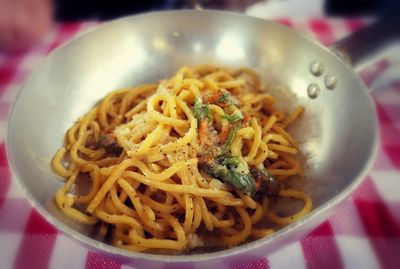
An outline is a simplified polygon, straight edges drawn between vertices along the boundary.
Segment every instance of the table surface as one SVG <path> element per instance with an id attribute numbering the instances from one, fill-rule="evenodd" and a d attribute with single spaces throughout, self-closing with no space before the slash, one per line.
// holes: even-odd
<path id="1" fill-rule="evenodd" d="M 400 83 L 393 83 L 373 93 L 379 119 L 381 140 L 377 158 L 372 169 L 367 177 L 350 198 L 341 204 L 330 218 L 303 238 L 290 244 L 274 253 L 266 254 L 264 258 L 242 267 L 247 269 L 264 268 L 400 268 Z M 44 220 L 30 205 L 18 188 L 9 170 L 6 157 L 4 139 L 7 127 L 7 115 L 24 81 L 32 70 L 49 52 L 81 31 L 96 24 L 91 22 L 72 23 L 56 25 L 43 41 L 28 51 L 16 53 L 0 52 L 0 268 L 131 268 L 92 251 L 62 234 Z M 362 20 L 341 20 L 309 19 L 279 20 L 279 22 L 315 37 L 327 45 L 364 25 Z M 381 61 L 360 74 L 368 86 L 384 72 L 394 67 L 386 61 Z"/>

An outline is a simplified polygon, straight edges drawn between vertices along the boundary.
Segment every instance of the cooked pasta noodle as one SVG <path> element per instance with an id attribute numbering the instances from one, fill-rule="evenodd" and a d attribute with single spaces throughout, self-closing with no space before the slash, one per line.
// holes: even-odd
<path id="1" fill-rule="evenodd" d="M 158 83 L 118 90 L 110 93 L 96 106 L 79 120 L 67 131 L 65 144 L 55 155 L 52 161 L 53 170 L 65 179 L 65 184 L 55 193 L 55 202 L 66 215 L 78 222 L 97 227 L 99 236 L 116 246 L 130 250 L 163 253 L 179 253 L 198 248 L 231 247 L 247 241 L 270 235 L 277 229 L 301 218 L 312 209 L 312 199 L 303 191 L 289 188 L 286 180 L 304 175 L 298 162 L 299 149 L 294 139 L 286 129 L 300 117 L 304 109 L 299 107 L 289 114 L 275 108 L 276 99 L 263 90 L 258 76 L 254 71 L 245 68 L 234 70 L 211 66 L 201 66 L 193 69 L 183 67 L 171 78 Z M 304 206 L 301 210 L 289 216 L 282 216 L 270 206 L 280 197 L 290 197 L 302 201 Z"/>

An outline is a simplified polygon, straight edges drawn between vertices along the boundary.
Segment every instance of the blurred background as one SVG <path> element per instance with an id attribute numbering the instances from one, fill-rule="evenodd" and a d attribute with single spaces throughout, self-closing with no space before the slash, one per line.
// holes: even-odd
<path id="1" fill-rule="evenodd" d="M 244 11 L 249 7 L 257 3 L 261 3 L 275 12 L 282 14 L 295 10 L 300 14 L 308 14 L 311 12 L 321 12 L 327 15 L 340 16 L 357 16 L 374 15 L 384 10 L 394 0 L 305 0 L 268 0 L 264 1 L 256 0 L 161 0 L 141 0 L 137 1 L 127 0 L 116 0 L 112 1 L 108 0 L 61 0 L 55 1 L 56 7 L 56 18 L 59 20 L 73 20 L 85 18 L 91 18 L 110 19 L 125 15 L 154 10 L 192 8 L 197 5 L 210 9 L 218 9 L 238 11 Z"/>
<path id="2" fill-rule="evenodd" d="M 183 9 L 199 7 L 211 9 L 227 10 L 246 13 L 250 15 L 271 18 L 308 16 L 319 17 L 334 16 L 345 17 L 376 16 L 388 10 L 398 10 L 399 5 L 397 0 L 276 0 L 149 0 L 23 0 L 0 0 L 0 49 L 20 49 L 26 48 L 40 39 L 46 34 L 55 22 L 64 22 L 90 20 L 98 20 L 102 21 L 139 13 L 158 10 Z"/>
<path id="3" fill-rule="evenodd" d="M 9 268 L 97 268 L 122 268 L 121 264 L 93 252 L 58 232 L 55 228 L 45 222 L 31 207 L 11 176 L 7 162 L 4 140 L 7 129 L 8 112 L 28 76 L 50 52 L 79 33 L 110 19 L 151 11 L 196 8 L 227 10 L 278 21 L 327 45 L 365 26 L 379 16 L 391 16 L 399 20 L 400 0 L 196 0 L 0 0 L 0 265 L 0 269 Z M 259 268 L 290 268 L 320 268 L 400 268 L 400 194 L 400 72 L 400 46 L 397 42 L 366 69 L 361 70 L 360 75 L 369 88 L 375 89 L 373 96 L 379 120 L 380 146 L 374 167 L 365 182 L 331 219 L 302 240 L 270 256 Z M 400 35 L 400 27 L 396 29 Z"/>

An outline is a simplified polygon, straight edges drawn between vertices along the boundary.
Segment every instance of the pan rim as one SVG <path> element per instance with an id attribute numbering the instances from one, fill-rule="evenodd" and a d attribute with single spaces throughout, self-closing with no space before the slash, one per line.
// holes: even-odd
<path id="1" fill-rule="evenodd" d="M 107 254 L 119 257 L 125 259 L 134 259 L 157 262 L 168 263 L 181 263 L 211 261 L 225 257 L 246 253 L 284 237 L 293 230 L 303 226 L 311 220 L 318 217 L 322 212 L 330 209 L 349 196 L 352 191 L 362 182 L 370 169 L 375 159 L 377 153 L 379 141 L 379 131 L 375 105 L 367 88 L 359 76 L 355 72 L 351 66 L 336 54 L 315 40 L 287 27 L 272 21 L 241 14 L 224 11 L 206 10 L 176 10 L 172 11 L 163 11 L 143 13 L 138 15 L 128 16 L 105 23 L 79 33 L 74 37 L 57 48 L 47 55 L 40 65 L 31 73 L 19 92 L 13 104 L 8 117 L 7 130 L 5 139 L 6 153 L 12 175 L 15 179 L 20 188 L 31 204 L 39 213 L 43 217 L 58 230 L 69 237 L 85 245 L 94 250 L 99 250 Z M 31 193 L 25 186 L 17 168 L 11 145 L 14 145 L 12 133 L 13 133 L 14 117 L 19 106 L 18 104 L 31 80 L 35 77 L 48 58 L 57 53 L 70 44 L 84 37 L 94 31 L 100 31 L 105 27 L 125 21 L 138 19 L 144 16 L 154 16 L 168 13 L 171 15 L 180 13 L 188 14 L 202 12 L 216 15 L 223 14 L 233 17 L 242 18 L 256 22 L 271 23 L 285 31 L 290 31 L 292 35 L 295 35 L 318 47 L 333 56 L 344 65 L 349 73 L 357 80 L 367 96 L 369 108 L 373 115 L 372 123 L 374 128 L 373 139 L 373 144 L 371 148 L 371 152 L 364 166 L 350 185 L 338 194 L 311 212 L 304 218 L 279 230 L 270 236 L 228 249 L 208 253 L 176 255 L 165 255 L 134 252 L 118 248 L 91 238 L 71 228 L 49 213 L 47 209 L 38 203 Z"/>

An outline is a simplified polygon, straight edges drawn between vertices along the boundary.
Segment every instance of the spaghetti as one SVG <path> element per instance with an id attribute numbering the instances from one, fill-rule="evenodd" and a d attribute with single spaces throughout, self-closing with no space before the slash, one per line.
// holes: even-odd
<path id="1" fill-rule="evenodd" d="M 305 192 L 289 188 L 286 183 L 286 179 L 304 175 L 296 158 L 299 152 L 294 138 L 287 132 L 287 128 L 303 113 L 303 107 L 298 108 L 288 115 L 275 107 L 276 100 L 262 89 L 258 75 L 250 69 L 231 70 L 212 66 L 203 66 L 192 69 L 183 67 L 171 78 L 158 83 L 118 90 L 109 94 L 96 106 L 79 120 L 67 131 L 65 145 L 53 156 L 52 165 L 56 173 L 66 179 L 65 183 L 55 194 L 56 205 L 68 216 L 78 222 L 97 227 L 98 235 L 118 247 L 136 251 L 164 253 L 178 253 L 200 248 L 231 247 L 249 240 L 266 236 L 283 226 L 301 218 L 312 209 L 312 201 Z M 291 197 L 302 202 L 302 209 L 292 215 L 283 216 L 273 210 L 272 204 L 280 197 Z"/>

